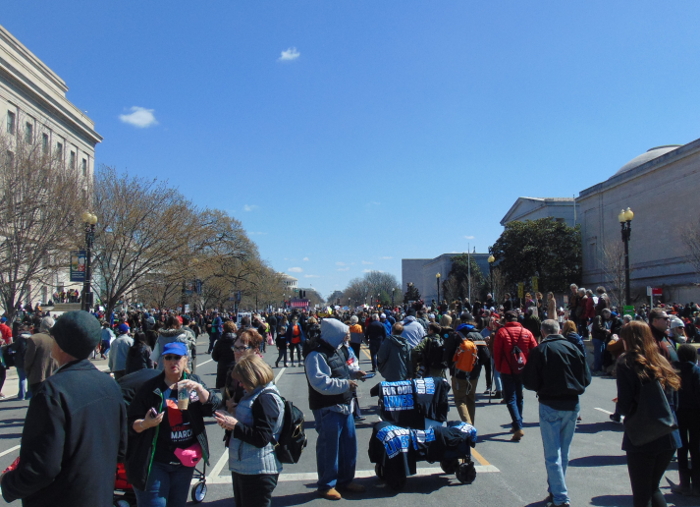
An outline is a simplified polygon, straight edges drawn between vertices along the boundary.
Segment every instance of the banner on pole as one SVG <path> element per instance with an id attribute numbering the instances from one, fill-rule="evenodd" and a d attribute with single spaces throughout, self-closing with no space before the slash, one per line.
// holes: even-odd
<path id="1" fill-rule="evenodd" d="M 84 282 L 86 274 L 86 252 L 81 250 L 82 251 L 71 251 L 70 256 L 70 282 Z"/>

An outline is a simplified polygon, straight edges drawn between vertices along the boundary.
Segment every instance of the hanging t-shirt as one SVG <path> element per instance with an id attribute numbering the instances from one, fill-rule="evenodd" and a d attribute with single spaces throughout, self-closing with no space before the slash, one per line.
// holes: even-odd
<path id="1" fill-rule="evenodd" d="M 188 449 L 194 445 L 198 445 L 191 426 L 189 410 L 181 411 L 178 409 L 177 398 L 177 389 L 173 390 L 164 385 L 160 387 L 163 391 L 164 403 L 164 416 L 159 428 L 154 457 L 154 460 L 160 463 L 171 464 L 182 464 L 181 460 L 178 456 L 182 452 L 177 450 Z M 190 393 L 190 403 L 197 400 L 195 393 Z"/>

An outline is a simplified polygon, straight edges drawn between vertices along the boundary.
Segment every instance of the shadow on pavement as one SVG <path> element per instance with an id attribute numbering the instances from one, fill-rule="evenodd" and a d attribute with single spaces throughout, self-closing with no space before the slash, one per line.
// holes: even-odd
<path id="1" fill-rule="evenodd" d="M 576 433 L 597 433 L 603 431 L 607 431 L 623 433 L 624 429 L 624 425 L 619 424 L 612 421 L 602 421 L 604 422 L 586 423 L 581 423 L 577 424 L 576 429 Z"/>
<path id="2" fill-rule="evenodd" d="M 633 505 L 633 500 L 631 495 L 604 495 L 591 498 L 590 503 L 591 505 L 603 507 L 625 507 Z"/>
<path id="3" fill-rule="evenodd" d="M 569 461 L 569 467 L 586 467 L 609 466 L 615 466 L 626 465 L 627 459 L 625 455 L 605 455 L 601 456 L 588 456 L 574 459 Z"/>

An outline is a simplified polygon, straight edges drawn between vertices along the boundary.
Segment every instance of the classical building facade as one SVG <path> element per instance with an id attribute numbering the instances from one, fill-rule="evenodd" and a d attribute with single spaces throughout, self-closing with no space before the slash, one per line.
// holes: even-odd
<path id="1" fill-rule="evenodd" d="M 66 165 L 78 169 L 87 182 L 93 180 L 95 147 L 103 139 L 95 130 L 93 121 L 82 111 L 67 99 L 66 94 L 68 90 L 67 84 L 36 56 L 4 28 L 0 25 L 0 134 L 8 137 L 11 152 L 12 143 L 22 142 L 32 144 L 38 143 L 43 153 L 60 156 Z M 47 302 L 53 292 L 69 287 L 67 268 L 65 273 L 57 273 L 52 285 L 36 285 L 26 297 L 26 303 Z M 86 183 L 84 191 L 90 187 Z"/>
<path id="2" fill-rule="evenodd" d="M 576 210 L 574 198 L 551 198 L 519 197 L 500 222 L 503 227 L 509 222 L 520 221 L 535 220 L 548 217 L 552 217 L 559 221 L 563 222 L 572 227 L 576 221 Z"/>
<path id="3" fill-rule="evenodd" d="M 632 159 L 608 179 L 581 191 L 572 206 L 549 206 L 549 215 L 568 223 L 573 214 L 573 223 L 581 226 L 583 261 L 583 284 L 587 289 L 602 285 L 615 292 L 621 299 L 624 282 L 624 249 L 618 216 L 623 209 L 630 208 L 634 213 L 629 244 L 631 298 L 638 304 L 646 299 L 646 287 L 663 288 L 665 301 L 700 301 L 700 279 L 691 261 L 691 253 L 682 238 L 684 228 L 698 224 L 698 215 L 694 205 L 696 196 L 700 193 L 700 138 L 685 145 L 666 145 L 653 148 Z M 527 220 L 541 217 L 541 212 L 530 202 L 531 198 L 519 198 L 501 222 L 502 226 L 513 220 Z M 557 202 L 557 198 L 546 198 L 541 201 Z"/>

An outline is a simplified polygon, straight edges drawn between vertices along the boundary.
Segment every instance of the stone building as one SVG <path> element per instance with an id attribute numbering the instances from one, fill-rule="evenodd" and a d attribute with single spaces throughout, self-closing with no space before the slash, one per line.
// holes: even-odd
<path id="1" fill-rule="evenodd" d="M 441 273 L 441 283 L 446 280 L 452 267 L 452 259 L 456 256 L 465 254 L 463 253 L 446 253 L 432 259 L 402 259 L 402 289 L 405 293 L 408 287 L 408 283 L 412 283 L 418 290 L 424 302 L 429 303 L 434 299 L 438 300 L 436 274 Z M 471 255 L 475 260 L 481 271 L 484 278 L 488 278 L 489 274 L 488 253 L 472 253 Z M 473 287 L 472 300 L 477 299 L 477 289 Z M 441 288 L 441 298 L 443 296 Z M 403 300 L 399 298 L 397 302 Z"/>
<path id="2" fill-rule="evenodd" d="M 607 180 L 580 191 L 572 207 L 550 205 L 547 216 L 531 202 L 531 198 L 519 198 L 501 222 L 502 226 L 513 220 L 526 220 L 550 216 L 569 222 L 573 210 L 575 223 L 581 226 L 583 261 L 583 286 L 594 289 L 597 285 L 605 285 L 619 301 L 624 285 L 624 249 L 618 216 L 623 209 L 630 208 L 634 213 L 629 249 L 631 296 L 634 302 L 640 303 L 646 299 L 646 286 L 663 288 L 665 301 L 687 302 L 700 300 L 699 276 L 693 266 L 690 251 L 682 239 L 683 227 L 698 224 L 698 215 L 694 207 L 695 199 L 700 192 L 700 138 L 685 145 L 668 145 L 652 148 L 629 161 Z M 555 202 L 557 198 L 544 198 L 544 202 Z"/>
<path id="3" fill-rule="evenodd" d="M 31 144 L 38 143 L 44 154 L 54 154 L 62 158 L 65 164 L 80 171 L 86 182 L 93 178 L 95 149 L 96 144 L 102 141 L 102 137 L 94 130 L 94 122 L 82 111 L 67 99 L 66 94 L 68 90 L 66 83 L 35 55 L 0 25 L 0 135 L 8 136 L 10 145 L 19 141 Z M 37 284 L 26 297 L 26 303 L 46 302 L 54 291 L 71 288 L 83 289 L 79 284 L 69 285 L 67 268 L 64 273 L 56 273 L 55 278 L 50 285 Z M 2 156 L 13 156 L 10 152 Z M 87 192 L 87 183 L 83 191 Z"/>
<path id="4" fill-rule="evenodd" d="M 519 197 L 500 222 L 503 227 L 507 222 L 518 221 L 536 220 L 541 218 L 552 217 L 559 221 L 564 222 L 572 228 L 576 220 L 576 211 L 574 198 L 551 198 Z"/>

